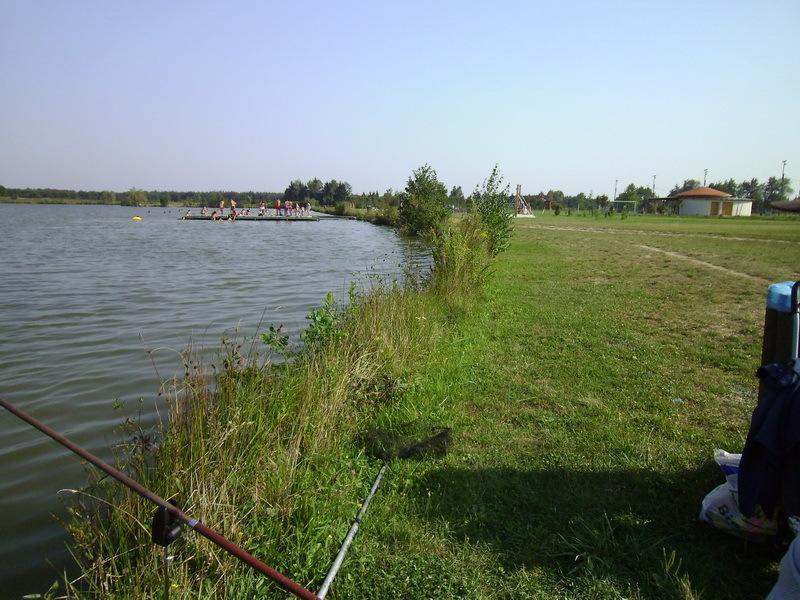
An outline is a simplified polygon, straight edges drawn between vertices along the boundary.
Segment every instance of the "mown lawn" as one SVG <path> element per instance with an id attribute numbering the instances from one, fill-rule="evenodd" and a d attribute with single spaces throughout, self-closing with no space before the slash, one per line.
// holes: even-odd
<path id="1" fill-rule="evenodd" d="M 499 261 L 485 298 L 453 325 L 452 333 L 435 354 L 422 358 L 407 387 L 406 417 L 428 416 L 454 427 L 454 445 L 444 460 L 394 461 L 329 598 L 529 598 L 764 598 L 774 581 L 781 551 L 749 544 L 716 532 L 697 520 L 702 496 L 723 480 L 712 460 L 714 447 L 740 452 L 756 397 L 755 370 L 758 364 L 766 282 L 800 277 L 800 220 L 733 220 L 648 218 L 600 219 L 573 216 L 519 221 L 511 249 Z"/>

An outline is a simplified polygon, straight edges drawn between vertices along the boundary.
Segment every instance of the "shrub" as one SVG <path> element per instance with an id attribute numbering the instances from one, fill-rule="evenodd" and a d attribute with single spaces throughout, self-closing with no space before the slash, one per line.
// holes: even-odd
<path id="1" fill-rule="evenodd" d="M 414 235 L 426 235 L 441 228 L 451 212 L 447 206 L 448 194 L 445 185 L 439 181 L 435 170 L 430 165 L 426 164 L 413 171 L 412 175 L 408 180 L 404 196 L 402 200 L 399 215 L 399 225 L 407 233 Z"/>
<path id="2" fill-rule="evenodd" d="M 381 225 L 396 226 L 399 221 L 399 212 L 397 208 L 393 206 L 387 206 L 374 217 L 373 222 L 376 224 Z"/>
<path id="3" fill-rule="evenodd" d="M 490 261 L 490 237 L 477 217 L 470 215 L 463 219 L 434 232 L 431 237 L 433 249 L 434 269 L 431 284 L 432 290 L 446 300 L 449 306 L 460 304 L 461 299 L 479 290 L 489 272 Z"/>
<path id="4" fill-rule="evenodd" d="M 310 322 L 308 326 L 301 336 L 306 345 L 323 344 L 331 340 L 339 339 L 343 334 L 341 326 L 341 311 L 337 306 L 333 294 L 329 293 L 326 295 L 324 303 L 321 307 L 311 310 L 306 317 Z"/>
<path id="5" fill-rule="evenodd" d="M 514 214 L 509 199 L 509 186 L 505 184 L 496 164 L 489 177 L 483 183 L 481 187 L 476 189 L 471 198 L 471 210 L 479 219 L 482 226 L 488 237 L 488 248 L 492 257 L 507 249 L 512 232 L 512 221 Z"/>

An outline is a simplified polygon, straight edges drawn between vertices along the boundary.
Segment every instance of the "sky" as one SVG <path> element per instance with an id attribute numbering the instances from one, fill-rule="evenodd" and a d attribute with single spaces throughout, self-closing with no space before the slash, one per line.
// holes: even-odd
<path id="1" fill-rule="evenodd" d="M 293 178 L 349 181 L 355 192 L 403 188 L 412 170 L 428 162 L 447 186 L 460 185 L 467 194 L 498 164 L 507 181 L 529 193 L 550 189 L 611 195 L 615 182 L 650 186 L 655 175 L 658 195 L 688 178 L 713 180 L 780 177 L 782 161 L 796 191 L 800 186 L 800 4 L 797 0 L 753 2 L 717 1 L 387 2 L 66 2 L 0 0 L 0 185 L 101 190 L 105 189 L 282 191 Z"/>

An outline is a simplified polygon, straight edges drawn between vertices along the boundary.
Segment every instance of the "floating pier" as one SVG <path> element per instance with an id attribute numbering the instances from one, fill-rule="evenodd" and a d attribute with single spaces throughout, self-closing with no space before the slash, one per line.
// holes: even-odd
<path id="1" fill-rule="evenodd" d="M 321 219 L 317 216 L 282 216 L 270 215 L 266 216 L 250 215 L 237 215 L 235 219 L 237 221 L 318 221 Z M 187 215 L 181 217 L 181 220 L 202 220 L 211 221 L 212 217 L 209 215 Z M 227 220 L 230 218 L 227 214 L 217 220 Z"/>

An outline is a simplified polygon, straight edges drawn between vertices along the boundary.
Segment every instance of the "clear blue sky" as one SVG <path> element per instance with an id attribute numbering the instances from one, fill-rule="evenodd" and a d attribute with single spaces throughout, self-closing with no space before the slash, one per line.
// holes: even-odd
<path id="1" fill-rule="evenodd" d="M 527 193 L 549 188 L 610 194 L 615 180 L 649 185 L 657 173 L 656 191 L 662 193 L 685 178 L 702 179 L 706 167 L 710 179 L 779 176 L 783 159 L 796 190 L 800 181 L 800 11 L 799 1 L 537 2 L 300 2 L 296 3 L 60 2 L 0 0 L 0 181 L 3 185 L 103 189 L 283 190 L 291 178 L 349 180 L 356 192 L 402 188 L 412 169 L 428 161 L 447 185 L 461 185 L 467 193 L 498 163 L 510 184 L 522 183 Z"/>

